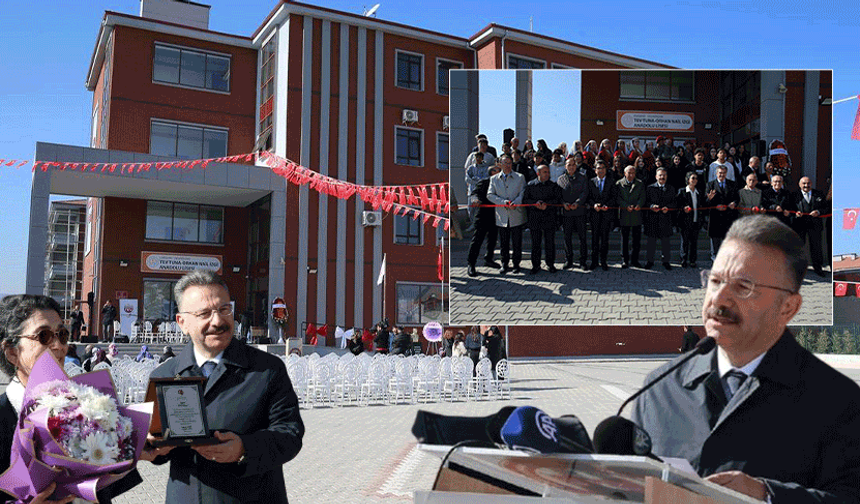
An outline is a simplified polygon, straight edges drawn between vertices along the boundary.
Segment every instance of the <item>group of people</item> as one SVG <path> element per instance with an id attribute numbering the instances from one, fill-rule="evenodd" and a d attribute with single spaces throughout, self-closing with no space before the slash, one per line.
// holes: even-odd
<path id="1" fill-rule="evenodd" d="M 799 178 L 796 192 L 788 188 L 791 167 L 769 161 L 762 166 L 761 159 L 731 147 L 707 150 L 687 142 L 676 153 L 669 138 L 657 137 L 656 144 L 640 151 L 640 139 L 634 139 L 629 150 L 621 139 L 614 145 L 606 138 L 598 148 L 593 140 L 582 147 L 579 141 L 568 154 L 564 143 L 550 153 L 544 140 L 538 140 L 536 149 L 526 140 L 523 153 L 515 136 L 497 157 L 484 135 L 477 135 L 477 145 L 466 161 L 466 180 L 470 190 L 470 216 L 474 229 L 468 255 L 468 276 L 478 276 L 477 261 L 485 242 L 484 267 L 521 273 L 523 229 L 528 228 L 531 240 L 531 273 L 540 273 L 542 255 L 549 273 L 556 272 L 556 231 L 562 227 L 565 257 L 563 269 L 578 267 L 584 270 L 608 269 L 609 235 L 613 229 L 621 230 L 621 268 L 655 266 L 656 242 L 660 242 L 662 265 L 670 271 L 673 263 L 671 238 L 676 231 L 680 234 L 680 266 L 697 267 L 699 233 L 706 228 L 713 261 L 730 226 L 738 217 L 758 213 L 773 215 L 794 229 L 803 240 L 809 239 L 812 266 L 819 276 L 823 276 L 824 255 L 822 237 L 831 208 L 831 195 L 812 188 L 810 177 Z M 640 262 L 643 228 L 646 238 L 645 265 Z M 591 261 L 588 265 L 587 229 L 591 228 Z M 501 264 L 494 260 L 497 240 L 500 246 Z M 575 254 L 573 235 L 578 237 L 578 258 Z M 747 160 L 746 168 L 741 168 L 737 160 Z"/>
<path id="2" fill-rule="evenodd" d="M 485 357 L 489 359 L 494 374 L 496 365 L 501 360 L 507 358 L 504 339 L 498 326 L 473 326 L 468 335 L 461 331 L 454 332 L 450 329 L 445 331 L 443 335 L 442 347 L 440 351 L 441 356 L 458 357 L 468 356 L 476 367 L 480 359 Z"/>

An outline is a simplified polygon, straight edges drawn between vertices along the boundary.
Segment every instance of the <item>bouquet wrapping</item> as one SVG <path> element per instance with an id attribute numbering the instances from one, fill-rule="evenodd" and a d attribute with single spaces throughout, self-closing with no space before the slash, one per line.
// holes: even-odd
<path id="1" fill-rule="evenodd" d="M 121 479 L 134 469 L 144 447 L 153 409 L 152 402 L 119 408 L 114 385 L 108 370 L 102 370 L 69 378 L 49 352 L 45 352 L 37 361 L 32 370 L 25 391 L 22 409 L 11 446 L 11 463 L 9 469 L 0 476 L 0 488 L 21 501 L 29 501 L 53 482 L 58 483 L 53 498 L 57 499 L 72 495 L 97 502 L 96 492 Z"/>

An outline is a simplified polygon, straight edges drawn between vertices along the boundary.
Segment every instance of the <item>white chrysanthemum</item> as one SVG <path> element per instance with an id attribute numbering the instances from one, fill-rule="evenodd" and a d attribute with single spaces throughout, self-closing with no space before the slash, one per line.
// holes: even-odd
<path id="1" fill-rule="evenodd" d="M 39 398 L 37 408 L 48 407 L 50 412 L 57 412 L 71 404 L 70 400 L 64 396 L 60 395 L 45 395 Z"/>
<path id="2" fill-rule="evenodd" d="M 115 403 L 112 398 L 106 395 L 105 394 L 88 394 L 84 397 L 80 397 L 80 412 L 88 419 L 106 423 L 107 425 L 112 426 L 116 424 L 118 415 Z"/>
<path id="3" fill-rule="evenodd" d="M 117 424 L 117 434 L 120 439 L 125 439 L 131 436 L 134 427 L 132 422 L 130 418 L 125 416 L 120 415 Z"/>
<path id="4" fill-rule="evenodd" d="M 81 444 L 82 452 L 82 458 L 91 462 L 102 464 L 115 463 L 119 453 L 118 445 L 112 443 L 111 436 L 103 432 L 93 432 L 83 439 Z"/>

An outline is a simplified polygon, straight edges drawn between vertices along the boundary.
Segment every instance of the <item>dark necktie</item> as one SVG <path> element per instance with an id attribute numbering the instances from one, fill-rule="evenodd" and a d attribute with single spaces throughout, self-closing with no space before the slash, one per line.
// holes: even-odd
<path id="1" fill-rule="evenodd" d="M 721 182 L 720 185 L 721 190 L 724 190 L 725 188 L 724 182 Z"/>
<path id="2" fill-rule="evenodd" d="M 602 192 L 603 186 L 603 179 L 599 179 L 599 192 Z"/>
<path id="3" fill-rule="evenodd" d="M 727 398 L 730 400 L 737 392 L 746 380 L 748 375 L 738 370 L 731 370 L 725 375 L 724 379 L 725 379 L 729 389 L 729 394 Z"/>
<path id="4" fill-rule="evenodd" d="M 213 361 L 208 361 L 203 364 L 202 370 L 204 377 L 208 378 L 212 373 L 216 366 L 216 363 Z"/>

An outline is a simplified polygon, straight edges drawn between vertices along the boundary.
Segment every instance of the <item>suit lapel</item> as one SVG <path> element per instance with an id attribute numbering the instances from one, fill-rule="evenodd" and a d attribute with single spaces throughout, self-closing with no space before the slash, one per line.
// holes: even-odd
<path id="1" fill-rule="evenodd" d="M 749 376 L 734 396 L 729 400 L 712 429 L 712 432 L 716 431 L 742 404 L 750 398 L 761 385 L 759 378 L 755 375 Z M 717 378 L 720 388 L 722 388 L 719 378 Z"/>

